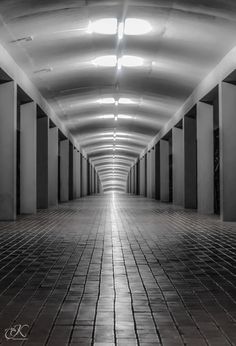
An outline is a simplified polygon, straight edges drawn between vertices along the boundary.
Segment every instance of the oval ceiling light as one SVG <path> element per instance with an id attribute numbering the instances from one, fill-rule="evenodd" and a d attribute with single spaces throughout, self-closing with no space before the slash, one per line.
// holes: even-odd
<path id="1" fill-rule="evenodd" d="M 101 119 L 110 119 L 114 118 L 114 114 L 108 114 L 100 116 Z"/>
<path id="2" fill-rule="evenodd" d="M 134 104 L 135 102 L 128 98 L 120 98 L 118 102 L 120 104 Z"/>
<path id="3" fill-rule="evenodd" d="M 97 102 L 100 104 L 114 104 L 115 103 L 115 99 L 113 98 L 102 98 L 104 99 L 99 99 Z"/>
<path id="4" fill-rule="evenodd" d="M 135 56 L 133 56 L 125 55 L 121 57 L 121 65 L 125 67 L 135 67 L 142 66 L 143 64 L 143 59 L 139 57 Z"/>
<path id="5" fill-rule="evenodd" d="M 149 33 L 152 29 L 152 28 L 149 22 L 145 20 L 141 19 L 133 18 L 128 18 L 125 20 L 124 33 L 126 35 L 143 35 Z"/>
<path id="6" fill-rule="evenodd" d="M 100 19 L 93 22 L 90 21 L 89 24 L 87 31 L 87 32 L 91 34 L 94 33 L 108 35 L 113 35 L 117 34 L 117 19 L 115 18 L 102 18 L 104 19 Z"/>
<path id="7" fill-rule="evenodd" d="M 103 56 L 97 57 L 97 58 L 93 60 L 93 64 L 96 66 L 107 67 L 113 67 L 117 65 L 117 57 L 114 55 L 106 55 L 108 56 Z"/>
<path id="8" fill-rule="evenodd" d="M 124 114 L 120 114 L 119 113 L 118 118 L 123 119 L 132 119 L 133 117 L 129 115 Z"/>

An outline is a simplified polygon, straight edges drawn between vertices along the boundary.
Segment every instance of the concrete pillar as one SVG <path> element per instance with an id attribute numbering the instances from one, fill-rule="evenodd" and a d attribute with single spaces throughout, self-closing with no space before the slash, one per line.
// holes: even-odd
<path id="1" fill-rule="evenodd" d="M 134 167 L 134 194 L 137 195 L 137 162 Z"/>
<path id="2" fill-rule="evenodd" d="M 47 116 L 37 118 L 37 209 L 48 209 L 48 144 L 49 124 L 49 120 Z"/>
<path id="3" fill-rule="evenodd" d="M 169 202 L 169 142 L 165 140 L 160 140 L 160 198 L 162 202 Z"/>
<path id="4" fill-rule="evenodd" d="M 82 159 L 82 196 L 86 196 L 87 194 L 87 183 L 88 185 L 87 176 L 87 161 L 83 156 Z"/>
<path id="5" fill-rule="evenodd" d="M 147 152 L 144 157 L 144 196 L 147 197 Z"/>
<path id="6" fill-rule="evenodd" d="M 97 195 L 99 192 L 99 187 L 98 189 L 99 183 L 99 179 L 97 171 L 96 174 L 96 180 L 95 178 L 96 184 L 95 189 Z"/>
<path id="7" fill-rule="evenodd" d="M 150 176 L 151 184 L 151 194 L 150 198 L 156 199 L 156 176 L 155 178 L 156 172 L 155 173 L 156 158 L 155 147 L 153 147 L 151 151 L 151 157 L 150 161 L 151 169 L 151 178 Z"/>
<path id="8" fill-rule="evenodd" d="M 196 119 L 189 117 L 185 117 L 183 122 L 184 132 L 184 207 L 187 208 L 193 209 L 197 208 L 197 153 L 196 130 Z"/>
<path id="9" fill-rule="evenodd" d="M 78 198 L 76 197 L 77 191 L 77 185 L 76 187 L 77 182 L 76 177 L 77 179 L 77 157 L 76 159 L 77 154 L 77 150 L 75 147 L 73 150 L 73 199 L 74 199 Z"/>
<path id="10" fill-rule="evenodd" d="M 69 200 L 73 200 L 74 196 L 74 176 L 73 178 L 74 170 L 74 149 L 73 145 L 69 140 Z"/>
<path id="11" fill-rule="evenodd" d="M 67 202 L 69 199 L 69 140 L 67 139 L 65 140 L 60 141 L 60 201 L 63 202 Z"/>
<path id="12" fill-rule="evenodd" d="M 139 195 L 140 193 L 140 159 L 138 159 L 136 166 L 136 194 Z"/>
<path id="13" fill-rule="evenodd" d="M 49 206 L 54 206 L 58 204 L 58 128 L 56 127 L 51 127 L 53 128 L 49 128 L 48 149 L 48 192 Z"/>
<path id="14" fill-rule="evenodd" d="M 96 195 L 97 191 L 96 189 L 97 179 L 97 173 L 95 168 L 94 173 L 95 171 L 94 176 L 94 192 Z"/>
<path id="15" fill-rule="evenodd" d="M 147 163 L 147 169 L 146 167 L 147 173 L 146 181 L 147 187 L 147 197 L 150 198 L 151 198 L 151 151 L 149 150 L 146 155 L 147 155 L 146 161 Z"/>
<path id="16" fill-rule="evenodd" d="M 73 199 L 76 199 L 77 197 L 77 192 L 78 188 L 77 186 L 78 180 L 77 175 L 78 177 L 78 171 L 77 154 L 77 150 L 78 149 L 74 148 L 73 153 Z"/>
<path id="17" fill-rule="evenodd" d="M 13 81 L 0 85 L 0 160 L 1 164 L 0 175 L 0 220 L 16 220 L 16 129 L 17 125 L 16 110 L 17 96 L 16 89 L 16 85 Z"/>
<path id="18" fill-rule="evenodd" d="M 222 82 L 219 89 L 219 118 L 220 140 L 220 185 L 221 207 L 221 217 L 223 221 L 236 221 L 236 180 L 235 176 L 236 172 L 236 86 L 228 83 Z"/>
<path id="19" fill-rule="evenodd" d="M 87 183 L 87 195 L 90 195 L 91 187 L 91 166 L 89 160 L 87 160 L 87 180 L 88 178 Z"/>
<path id="20" fill-rule="evenodd" d="M 160 142 L 158 142 L 155 146 L 155 196 L 156 200 L 160 200 Z"/>
<path id="21" fill-rule="evenodd" d="M 20 173 L 20 214 L 32 214 L 36 213 L 37 209 L 37 196 L 36 163 L 36 155 L 37 151 L 36 144 L 36 128 L 37 120 L 36 105 L 34 102 L 23 104 L 20 107 Z"/>
<path id="22" fill-rule="evenodd" d="M 173 204 L 183 206 L 184 204 L 184 145 L 183 130 L 179 128 L 175 127 L 174 127 L 172 131 L 172 135 L 173 155 Z"/>
<path id="23" fill-rule="evenodd" d="M 130 172 L 128 172 L 127 179 L 127 185 L 126 189 L 128 194 L 130 193 Z"/>
<path id="24" fill-rule="evenodd" d="M 76 198 L 80 198 L 81 196 L 81 189 L 80 191 L 81 183 L 81 169 L 80 164 L 81 162 L 80 158 L 80 154 L 77 150 L 76 157 Z"/>
<path id="25" fill-rule="evenodd" d="M 145 158 L 143 158 L 145 157 L 141 158 L 140 163 L 140 195 L 144 196 L 145 194 Z"/>
<path id="26" fill-rule="evenodd" d="M 131 180 L 130 178 L 131 182 L 131 194 L 133 194 L 133 183 L 134 171 L 134 167 L 132 167 L 130 172 L 130 176 Z"/>
<path id="27" fill-rule="evenodd" d="M 214 213 L 214 159 L 213 126 L 213 106 L 202 102 L 197 103 L 197 186 L 198 212 L 206 214 L 210 214 Z"/>

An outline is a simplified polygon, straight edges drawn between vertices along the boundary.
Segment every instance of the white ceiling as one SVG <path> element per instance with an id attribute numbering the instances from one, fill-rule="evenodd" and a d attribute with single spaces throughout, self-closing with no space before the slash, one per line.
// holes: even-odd
<path id="1" fill-rule="evenodd" d="M 114 1 L 46 0 L 1 0 L 0 5 L 1 24 L 0 41 L 17 63 L 27 74 L 48 102 L 54 109 L 58 117 L 66 126 L 94 163 L 105 186 L 109 189 L 116 187 L 123 189 L 129 167 L 157 133 L 170 119 L 201 81 L 236 44 L 236 0 L 185 0 L 174 1 L 162 0 L 129 1 L 121 0 Z M 128 18 L 144 19 L 151 29 L 148 33 L 141 35 L 125 35 L 119 40 L 117 34 L 88 33 L 89 25 L 97 20 L 106 18 L 115 18 L 122 23 Z M 142 59 L 142 65 L 134 67 L 121 67 L 120 71 L 116 66 L 106 67 L 96 66 L 93 61 L 102 56 L 134 56 Z M 106 104 L 100 100 L 113 98 L 117 101 L 121 98 L 129 99 L 130 103 Z M 117 121 L 108 115 L 122 115 Z"/>

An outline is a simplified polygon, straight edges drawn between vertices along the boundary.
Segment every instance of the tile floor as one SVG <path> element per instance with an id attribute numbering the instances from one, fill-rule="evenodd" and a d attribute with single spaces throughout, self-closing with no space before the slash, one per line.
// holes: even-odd
<path id="1" fill-rule="evenodd" d="M 71 345 L 122 346 L 145 345 L 162 345 L 169 346 L 188 345 L 193 346 L 210 345 L 215 346 L 236 345 L 236 224 L 222 223 L 215 217 L 206 217 L 190 211 L 138 197 L 120 196 L 89 197 L 46 211 L 41 211 L 35 216 L 20 217 L 15 223 L 0 222 L 0 345 L 53 345 L 58 346 Z"/>

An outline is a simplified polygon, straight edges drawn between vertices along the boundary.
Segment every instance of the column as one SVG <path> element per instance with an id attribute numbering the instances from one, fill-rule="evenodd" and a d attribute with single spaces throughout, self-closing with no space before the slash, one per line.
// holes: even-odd
<path id="1" fill-rule="evenodd" d="M 77 150 L 75 147 L 73 150 L 73 199 L 76 199 L 77 197 L 77 188 L 78 190 L 77 183 L 78 168 L 77 157 Z"/>
<path id="2" fill-rule="evenodd" d="M 74 149 L 73 145 L 69 140 L 69 200 L 73 200 L 74 196 L 74 185 L 73 187 L 74 180 L 73 176 L 74 170 Z"/>
<path id="3" fill-rule="evenodd" d="M 160 200 L 160 142 L 158 142 L 155 147 L 155 196 L 156 200 Z"/>
<path id="4" fill-rule="evenodd" d="M 169 202 L 169 142 L 166 140 L 160 140 L 160 197 L 162 202 Z"/>
<path id="5" fill-rule="evenodd" d="M 184 145 L 183 130 L 180 128 L 175 127 L 172 129 L 173 161 L 173 204 L 183 206 L 184 204 Z"/>
<path id="6" fill-rule="evenodd" d="M 147 173 L 146 181 L 147 187 L 147 197 L 150 198 L 151 198 L 151 151 L 149 150 L 146 155 L 147 155 L 146 162 L 147 160 L 147 169 L 146 167 Z"/>
<path id="7" fill-rule="evenodd" d="M 58 204 L 58 128 L 56 127 L 51 127 L 50 129 L 49 127 L 48 150 L 48 190 L 49 206 L 54 206 Z"/>
<path id="8" fill-rule="evenodd" d="M 197 154 L 196 131 L 196 119 L 186 116 L 183 121 L 184 131 L 184 207 L 187 208 L 193 209 L 197 208 Z"/>
<path id="9" fill-rule="evenodd" d="M 81 192 L 80 188 L 81 184 L 81 175 L 80 158 L 80 154 L 77 150 L 76 160 L 77 166 L 76 173 L 77 171 L 76 176 L 76 198 L 80 198 L 81 196 Z"/>
<path id="10" fill-rule="evenodd" d="M 16 110 L 17 96 L 16 89 L 16 85 L 14 81 L 3 84 L 0 85 L 0 108 L 1 106 L 0 115 L 0 160 L 1 164 L 0 175 L 0 220 L 16 220 L 16 129 L 17 125 Z"/>
<path id="11" fill-rule="evenodd" d="M 154 199 L 156 198 L 156 184 L 155 177 L 156 173 L 155 171 L 156 157 L 155 148 L 154 146 L 151 150 L 151 157 L 150 161 L 151 167 L 151 195 L 150 197 Z"/>
<path id="12" fill-rule="evenodd" d="M 140 161 L 140 195 L 144 196 L 145 192 L 145 160 L 143 156 Z"/>
<path id="13" fill-rule="evenodd" d="M 36 128 L 37 120 L 36 105 L 33 101 L 29 103 L 23 104 L 20 107 L 20 173 L 20 214 L 31 214 L 36 213 L 37 209 L 37 193 L 36 166 Z"/>
<path id="14" fill-rule="evenodd" d="M 91 194 L 94 194 L 94 168 L 91 164 Z"/>
<path id="15" fill-rule="evenodd" d="M 69 200 L 69 140 L 67 139 L 65 140 L 60 141 L 60 196 L 61 202 L 65 202 Z"/>
<path id="16" fill-rule="evenodd" d="M 199 213 L 210 214 L 214 213 L 214 155 L 213 130 L 214 132 L 213 123 L 213 106 L 202 102 L 197 103 L 197 189 L 198 209 Z"/>
<path id="17" fill-rule="evenodd" d="M 144 157 L 144 196 L 147 197 L 147 152 Z"/>
<path id="18" fill-rule="evenodd" d="M 97 194 L 97 173 L 95 168 L 94 181 L 94 193 Z"/>
<path id="19" fill-rule="evenodd" d="M 138 159 L 136 167 L 136 194 L 139 195 L 140 195 L 140 159 Z"/>
<path id="20" fill-rule="evenodd" d="M 235 176 L 236 172 L 236 106 L 236 87 L 235 85 L 222 82 L 219 89 L 219 118 L 220 140 L 220 175 L 221 217 L 223 221 L 236 221 L 236 180 Z"/>
<path id="21" fill-rule="evenodd" d="M 87 195 L 87 183 L 88 185 L 87 178 L 87 161 L 83 156 L 82 159 L 82 195 L 83 197 Z"/>
<path id="22" fill-rule="evenodd" d="M 41 117 L 41 114 L 37 121 L 37 209 L 48 209 L 48 144 L 49 124 L 49 120 L 47 116 Z"/>

